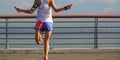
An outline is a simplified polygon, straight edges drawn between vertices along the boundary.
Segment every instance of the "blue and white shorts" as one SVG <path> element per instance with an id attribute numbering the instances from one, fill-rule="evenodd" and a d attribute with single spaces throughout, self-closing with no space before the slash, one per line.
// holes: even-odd
<path id="1" fill-rule="evenodd" d="M 44 32 L 45 31 L 49 31 L 53 30 L 53 23 L 49 22 L 43 22 L 42 27 L 41 25 L 40 31 Z"/>
<path id="2" fill-rule="evenodd" d="M 36 24 L 35 29 L 40 29 L 40 31 L 44 32 L 45 31 L 49 31 L 53 30 L 53 23 L 49 22 L 42 22 L 40 19 Z"/>

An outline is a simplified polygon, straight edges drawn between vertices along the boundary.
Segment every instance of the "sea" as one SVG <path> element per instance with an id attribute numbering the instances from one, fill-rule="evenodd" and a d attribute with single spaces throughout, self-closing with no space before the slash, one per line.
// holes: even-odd
<path id="1" fill-rule="evenodd" d="M 99 48 L 120 48 L 120 19 L 118 18 L 99 18 L 98 20 L 97 29 L 95 29 L 95 18 L 55 18 L 53 19 L 54 23 L 53 25 L 54 29 L 50 40 L 50 44 L 51 48 L 94 48 L 95 46 L 95 41 L 97 41 L 98 47 Z M 21 18 L 19 19 L 8 19 L 8 30 L 6 30 L 6 19 L 0 19 L 0 48 L 5 48 L 6 46 L 6 37 L 8 37 L 8 47 L 11 48 L 43 48 L 44 46 L 44 31 L 43 34 L 43 43 L 41 45 L 37 45 L 35 41 L 35 28 L 34 30 L 35 22 L 35 18 L 31 18 L 31 19 L 26 18 L 26 19 Z M 6 31 L 8 31 L 8 35 L 6 35 Z M 96 31 L 97 33 L 94 32 Z M 96 34 L 98 35 L 95 35 Z"/>

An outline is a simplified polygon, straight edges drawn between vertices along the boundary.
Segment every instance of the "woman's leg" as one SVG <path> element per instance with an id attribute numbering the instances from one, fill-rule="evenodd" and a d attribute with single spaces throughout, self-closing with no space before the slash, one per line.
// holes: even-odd
<path id="1" fill-rule="evenodd" d="M 38 44 L 42 44 L 42 31 L 41 33 L 40 29 L 36 29 L 36 32 L 35 39 L 37 43 Z"/>
<path id="2" fill-rule="evenodd" d="M 45 35 L 44 44 L 44 51 L 45 55 L 44 58 L 48 58 L 49 48 L 49 46 L 50 48 L 49 43 L 51 36 L 52 31 L 45 31 Z"/>
<path id="3" fill-rule="evenodd" d="M 43 23 L 42 20 L 38 20 L 40 21 L 37 21 L 36 25 L 35 29 L 36 27 L 36 32 L 35 39 L 37 43 L 37 44 L 41 44 L 42 42 L 42 32 L 40 30 L 42 26 Z"/>

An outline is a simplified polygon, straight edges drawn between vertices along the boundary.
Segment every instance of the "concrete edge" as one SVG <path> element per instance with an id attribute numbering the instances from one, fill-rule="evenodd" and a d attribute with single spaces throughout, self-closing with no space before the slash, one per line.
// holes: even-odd
<path id="1" fill-rule="evenodd" d="M 55 49 L 50 49 L 50 54 L 62 54 L 75 53 L 120 53 L 120 48 L 104 48 L 96 49 L 92 48 L 88 49 L 76 48 L 53 48 Z M 42 49 L 37 49 L 39 48 L 33 49 L 34 48 L 23 49 L 19 48 L 21 49 L 17 48 L 18 49 L 14 48 L 16 49 L 13 48 L 11 49 L 0 49 L 0 54 L 40 54 L 44 53 L 44 50 Z"/>

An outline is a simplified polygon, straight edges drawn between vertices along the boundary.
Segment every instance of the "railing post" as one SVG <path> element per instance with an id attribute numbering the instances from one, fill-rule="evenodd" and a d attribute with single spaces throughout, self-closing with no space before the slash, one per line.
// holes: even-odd
<path id="1" fill-rule="evenodd" d="M 98 18 L 95 18 L 95 22 L 94 35 L 94 48 L 98 48 Z"/>
<path id="2" fill-rule="evenodd" d="M 9 45 L 8 38 L 8 19 L 6 17 L 6 49 L 9 49 Z"/>

